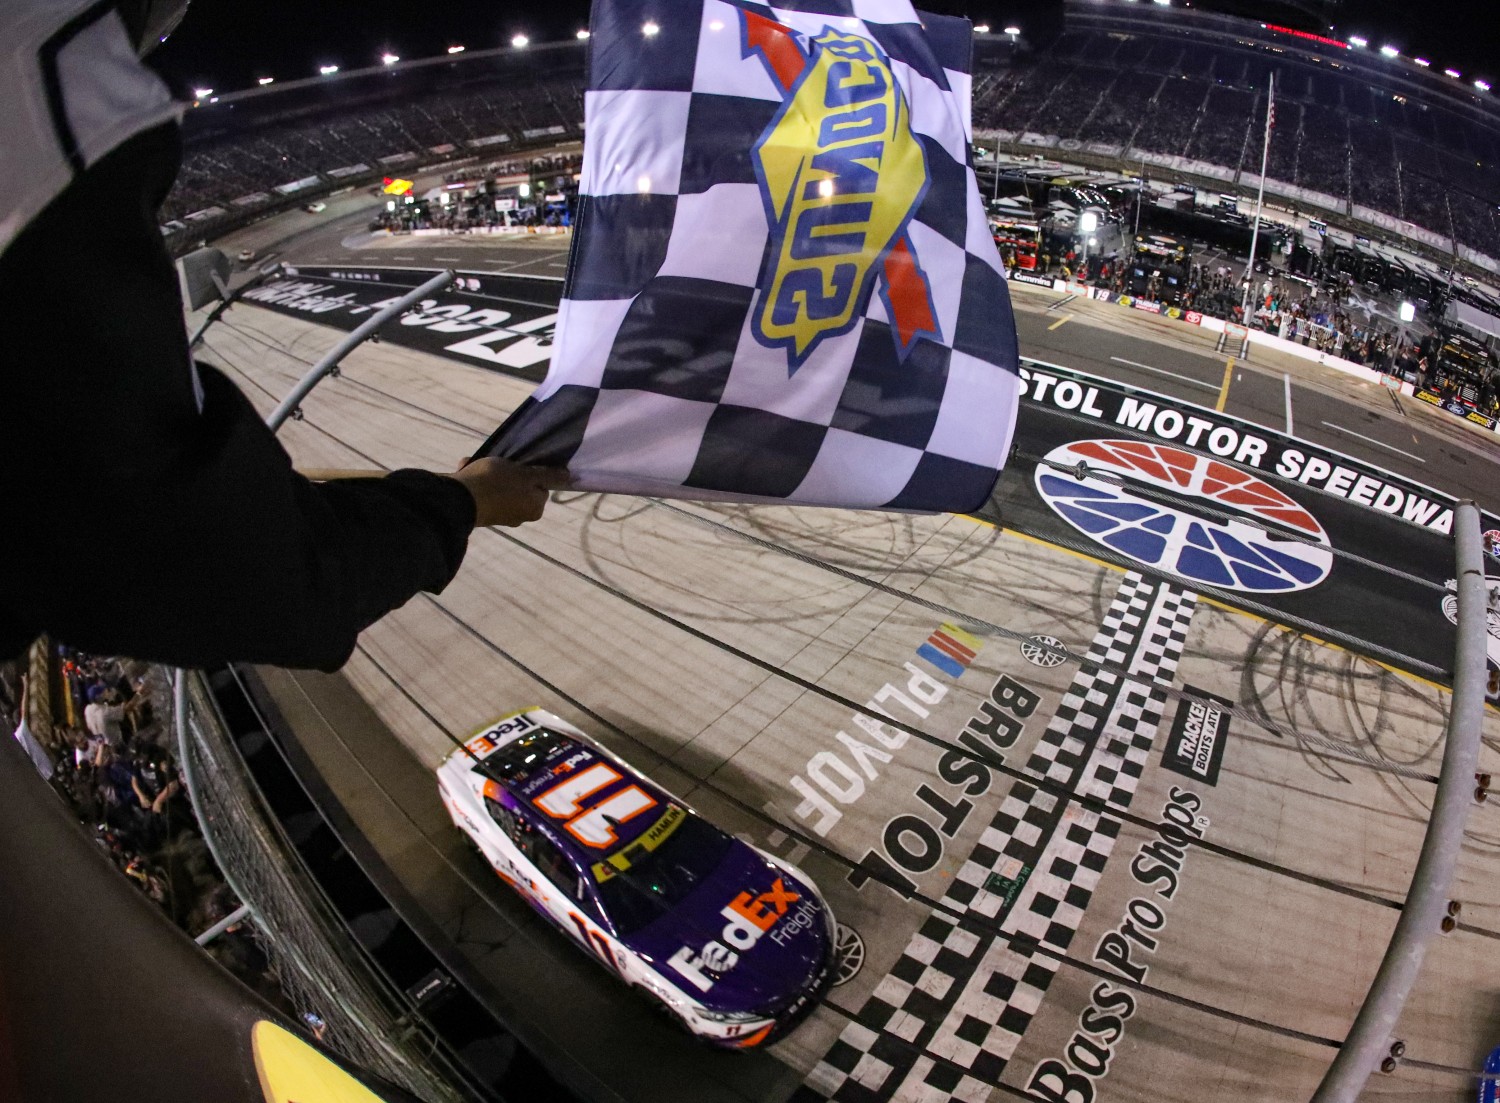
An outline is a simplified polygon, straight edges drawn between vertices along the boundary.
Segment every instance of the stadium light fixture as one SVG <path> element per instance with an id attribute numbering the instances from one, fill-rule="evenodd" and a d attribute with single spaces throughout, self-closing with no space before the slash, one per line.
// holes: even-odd
<path id="1" fill-rule="evenodd" d="M 518 195 L 522 198 L 529 198 L 531 191 L 531 186 L 529 182 L 522 182 L 517 185 Z"/>
<path id="2" fill-rule="evenodd" d="M 1153 4 L 1154 3 L 1160 6 L 1171 6 L 1172 0 L 1153 0 Z"/>
<path id="3" fill-rule="evenodd" d="M 581 41 L 585 41 L 589 39 L 592 33 L 586 28 L 582 28 L 577 31 L 575 35 L 576 38 Z"/>
<path id="4" fill-rule="evenodd" d="M 319 73 L 324 76 L 333 75 L 339 71 L 339 66 L 335 65 L 325 65 L 319 67 Z"/>
<path id="5" fill-rule="evenodd" d="M 1401 301 L 1399 308 L 1399 317 L 1401 322 L 1406 323 L 1413 321 L 1415 314 L 1415 307 L 1410 301 Z"/>
<path id="6" fill-rule="evenodd" d="M 1482 91 L 1487 92 L 1491 90 L 1491 85 L 1487 82 L 1477 78 L 1473 83 L 1476 88 Z"/>
<path id="7" fill-rule="evenodd" d="M 529 45 L 529 36 L 519 33 L 512 37 L 510 41 L 512 46 L 517 49 L 523 49 Z"/>
<path id="8" fill-rule="evenodd" d="M 1424 68 L 1430 67 L 1430 61 L 1427 59 L 1419 57 L 1414 57 L 1413 60 L 1414 64 Z"/>
<path id="9" fill-rule="evenodd" d="M 982 23 L 977 25 L 973 28 L 975 33 L 982 34 L 989 34 L 991 29 L 988 24 Z"/>
<path id="10" fill-rule="evenodd" d="M 274 83 L 275 78 L 267 76 L 265 77 L 258 78 L 257 83 L 258 85 L 263 86 Z"/>
<path id="11" fill-rule="evenodd" d="M 194 98 L 200 100 L 207 100 L 213 93 L 213 89 L 209 88 L 202 89 L 194 89 Z"/>
<path id="12" fill-rule="evenodd" d="M 451 55 L 461 53 L 465 51 L 465 46 L 461 45 L 454 45 L 447 48 L 447 53 Z"/>
<path id="13" fill-rule="evenodd" d="M 1078 227 L 1081 232 L 1087 235 L 1091 235 L 1098 229 L 1098 217 L 1097 213 L 1091 210 L 1086 210 L 1080 214 L 1078 221 Z"/>
<path id="14" fill-rule="evenodd" d="M 1451 78 L 1456 79 L 1461 79 L 1462 74 L 1458 71 L 1450 68 L 1444 70 L 1444 73 Z"/>
<path id="15" fill-rule="evenodd" d="M 1021 33 L 1021 29 L 1017 26 L 1012 25 L 1004 28 L 1004 33 L 1014 38 Z"/>
<path id="16" fill-rule="evenodd" d="M 1392 45 L 1382 45 L 1379 50 L 1380 54 L 1385 57 L 1394 59 L 1400 55 L 1400 51 Z"/>
<path id="17" fill-rule="evenodd" d="M 1359 36 L 1350 36 L 1348 43 L 1352 46 L 1358 48 L 1366 48 L 1368 45 L 1368 40 Z"/>
<path id="18" fill-rule="evenodd" d="M 387 66 L 392 65 L 400 61 L 400 56 L 388 52 L 383 54 L 381 59 L 383 64 Z"/>
<path id="19" fill-rule="evenodd" d="M 660 31 L 660 26 L 654 21 L 649 20 L 642 25 L 642 32 L 645 37 L 655 37 Z"/>

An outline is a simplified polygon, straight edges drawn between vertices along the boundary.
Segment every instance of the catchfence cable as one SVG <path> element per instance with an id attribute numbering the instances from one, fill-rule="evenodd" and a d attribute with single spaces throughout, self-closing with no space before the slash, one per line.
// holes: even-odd
<path id="1" fill-rule="evenodd" d="M 1222 712 L 1291 739 L 1318 746 L 1358 764 L 1435 784 L 1437 776 L 1370 756 L 1355 746 L 1308 733 L 1235 706 L 1227 706 L 1188 690 L 1130 671 L 1124 664 L 1079 655 L 1064 646 L 1043 643 L 1017 631 L 892 586 L 795 549 L 774 542 L 659 499 L 650 499 L 660 508 L 771 551 L 942 615 L 988 634 L 1020 643 L 1026 642 L 1040 650 L 1069 662 L 1111 673 L 1134 682 L 1150 684 L 1152 691 L 1172 699 L 1205 702 Z M 1144 574 L 1154 574 L 1173 584 L 1189 582 L 1181 576 L 1138 568 Z M 1274 611 L 1264 607 L 1269 619 L 1283 621 Z M 1066 545 L 1087 555 L 1087 550 L 1074 542 Z"/>
<path id="2" fill-rule="evenodd" d="M 790 681 L 807 691 L 914 736 L 942 750 L 960 750 L 1004 775 L 1033 785 L 1059 798 L 1077 803 L 1097 813 L 1112 816 L 1148 830 L 1154 830 L 1155 824 L 1146 818 L 1111 805 L 1102 799 L 1078 793 L 1046 777 L 1035 775 L 1005 763 L 1003 757 L 974 752 L 917 728 L 874 712 L 852 700 L 800 677 L 675 618 L 507 533 L 492 529 L 486 530 L 549 563 L 698 639 L 762 669 L 773 676 Z M 1274 863 L 1242 851 L 1205 840 L 1194 840 L 1194 844 L 1227 858 L 1386 907 L 1400 908 L 1398 901 Z M 870 585 L 903 600 L 913 596 L 825 562 L 825 568 L 850 580 Z M 1089 663 L 1133 681 L 1145 681 L 1114 664 Z M 737 535 L 777 550 L 781 547 L 730 528 Z M 914 598 L 919 604 L 948 614 L 953 612 L 921 598 Z M 552 683 L 528 668 L 528 675 L 557 692 Z M 994 630 L 1011 638 L 1022 638 L 1012 630 L 994 624 Z M 821 562 L 789 549 L 780 549 L 789 555 L 814 563 Z M 1391 764 L 1365 762 L 1393 772 L 1405 769 Z M 1430 780 L 1426 775 L 1408 771 L 1419 780 Z M 325 430 L 319 430 L 334 440 L 343 443 L 337 436 Z M 464 627 L 483 637 L 458 618 L 452 617 Z M 989 622 L 971 621 L 989 627 Z M 668 510 L 679 511 L 676 506 L 667 506 Z M 1303 738 L 1302 734 L 1293 732 L 1294 737 Z M 1191 696 L 1172 691 L 1176 696 Z M 1068 653 L 1076 661 L 1083 661 Z"/>
<path id="3" fill-rule="evenodd" d="M 883 871 L 866 867 L 792 825 L 775 819 L 712 782 L 697 779 L 696 783 L 747 814 L 772 825 L 849 870 L 857 870 L 900 896 L 964 924 L 966 928 L 983 930 L 1025 955 L 1039 956 L 1123 987 L 1213 1016 L 1292 1038 L 1336 1049 L 1339 1041 L 1256 1019 L 1122 976 L 1086 960 L 1048 948 L 1025 933 L 1004 931 L 1000 921 L 965 909 L 896 882 Z M 643 743 L 549 681 L 431 595 L 423 595 L 434 607 L 483 646 L 614 733 L 638 745 Z M 1062 794 L 1071 792 L 1045 779 L 1023 774 L 981 754 L 976 758 L 1050 792 Z M 861 706 L 794 676 L 788 676 L 808 690 L 861 712 Z M 1326 886 L 1399 910 L 1399 903 L 1331 884 Z M 881 722 L 942 746 L 942 741 L 883 716 Z M 1113 808 L 1107 814 L 1155 829 L 1155 824 Z M 1095 798 L 1074 796 L 1081 803 L 1104 804 Z M 1214 846 L 1194 838 L 1193 844 L 1216 850 Z M 1297 877 L 1319 885 L 1318 878 Z M 857 1018 L 857 1013 L 845 1009 L 844 1013 Z M 1254 862 L 1263 869 L 1268 864 Z"/>
<path id="4" fill-rule="evenodd" d="M 987 929 L 1008 944 L 1023 943 L 1017 950 L 1035 953 L 1129 989 L 1215 1017 L 1327 1047 L 1337 1047 L 1338 1041 L 1297 1031 L 1173 994 L 1114 974 L 1085 961 L 1033 945 L 1022 935 L 1010 936 L 1000 929 L 998 921 L 981 921 L 975 925 Z M 663 762 L 672 761 L 634 734 L 618 726 L 514 656 L 433 597 L 424 595 L 442 614 L 510 665 L 623 741 Z M 714 782 L 706 779 L 695 782 L 724 802 L 756 820 L 772 826 L 837 865 L 851 871 L 862 868 L 850 858 L 794 826 L 780 822 Z M 356 647 L 391 685 L 452 741 L 458 742 L 453 731 L 426 708 L 362 643 Z M 881 874 L 873 873 L 871 878 L 912 901 L 960 920 L 971 915 L 919 892 L 909 894 L 886 882 Z M 892 1041 L 919 1057 L 925 1057 L 970 1076 L 973 1071 L 950 1057 L 932 1052 L 920 1044 L 892 1035 Z M 861 1012 L 834 1000 L 830 994 L 819 1006 L 849 1022 L 861 1022 Z M 1020 1088 L 1000 1081 L 989 1085 L 1017 1098 L 1033 1098 Z M 449 861 L 450 867 L 473 889 L 474 882 Z M 493 901 L 480 893 L 492 910 L 499 910 Z M 1457 1071 L 1444 1066 L 1433 1066 L 1434 1070 Z M 372 782 L 380 788 L 380 782 L 366 771 Z"/>
<path id="5" fill-rule="evenodd" d="M 998 637 L 1025 643 L 1064 661 L 1091 666 L 1139 682 L 1146 680 L 1115 663 L 1085 659 L 1062 646 L 1031 639 L 1010 629 L 844 569 L 828 561 L 764 539 L 657 499 L 646 499 L 658 506 L 756 545 L 979 628 Z M 1290 615 L 1239 594 L 1233 594 L 1174 573 L 1138 563 L 1136 571 L 1208 596 L 1226 604 L 1243 608 L 1276 623 L 1338 643 L 1355 652 L 1378 652 L 1399 667 L 1418 667 L 1421 673 L 1444 679 L 1448 672 L 1398 652 L 1368 643 L 1326 625 Z M 1436 784 L 1437 776 L 1371 755 L 1354 745 L 1300 730 L 1237 706 L 1211 702 L 1187 689 L 1178 689 L 1167 683 L 1151 681 L 1154 690 L 1171 699 L 1205 702 L 1233 717 L 1355 765 L 1396 774 L 1417 781 Z M 373 391 L 399 404 L 483 436 L 488 431 L 465 425 L 398 396 L 352 379 L 346 381 Z M 1048 537 L 1052 543 L 1091 557 L 1099 550 L 1063 534 Z M 1214 510 L 1207 510 L 1225 519 L 1232 515 Z M 1058 464 L 1065 471 L 1076 474 L 1076 468 Z M 1348 552 L 1351 558 L 1369 562 Z"/>
<path id="6" fill-rule="evenodd" d="M 1157 824 L 1099 798 L 1079 793 L 1048 778 L 1027 773 L 986 752 L 958 746 L 885 715 L 876 713 L 850 699 L 799 677 L 673 617 L 502 531 L 485 530 L 688 634 L 814 694 L 943 749 L 957 749 L 1003 774 L 1097 813 L 1153 831 Z M 1338 1041 L 1250 1018 L 1145 984 L 1136 984 L 1095 964 L 1052 951 L 1022 934 L 1007 934 L 993 920 L 980 921 L 971 913 L 887 880 L 882 871 L 870 869 L 816 842 L 789 823 L 770 819 L 764 811 L 751 809 L 713 784 L 699 782 L 759 819 L 770 822 L 852 869 L 856 869 L 902 896 L 962 920 L 992 930 L 995 936 L 1025 953 L 1043 956 L 1068 966 L 1158 998 L 1236 1022 L 1321 1045 L 1338 1047 Z M 1204 839 L 1190 838 L 1188 844 L 1234 861 L 1384 907 L 1400 910 L 1401 902 L 1289 868 Z M 435 607 L 487 647 L 512 662 L 524 672 L 620 734 L 628 736 L 531 669 L 522 665 L 486 636 L 429 595 L 424 595 Z M 359 452 L 327 430 L 319 430 L 337 442 Z M 844 569 L 826 563 L 827 568 L 840 572 Z M 1468 1074 L 1470 1070 L 1453 1068 L 1453 1072 Z M 1126 674 L 1133 682 L 1145 680 Z M 896 596 L 911 598 L 897 590 Z M 868 581 L 850 573 L 855 580 Z M 760 540 L 739 532 L 739 536 Z"/>
<path id="7" fill-rule="evenodd" d="M 657 499 L 645 499 L 653 505 L 758 546 L 969 625 L 998 637 L 1025 643 L 1068 662 L 1094 667 L 1138 683 L 1148 681 L 1117 663 L 1087 659 L 1062 646 L 1034 640 L 1014 630 L 899 589 L 815 557 Z M 1168 683 L 1151 680 L 1152 690 L 1170 699 L 1206 702 L 1222 712 L 1307 747 L 1314 747 L 1329 758 L 1435 785 L 1436 775 L 1373 756 L 1355 745 L 1297 729 L 1241 707 L 1209 701 L 1188 689 L 1178 689 Z M 1292 619 L 1267 606 L 1218 591 L 1173 574 L 1139 566 L 1139 572 L 1216 596 L 1226 603 L 1248 607 L 1280 624 Z M 443 417 L 413 402 L 350 379 L 344 381 L 373 390 L 392 401 L 431 416 Z M 1052 541 L 1084 555 L 1093 550 L 1061 534 Z M 374 459 L 309 421 L 310 427 L 373 463 Z M 1335 636 L 1336 631 L 1304 620 L 1294 627 Z M 271 392 L 236 365 L 233 369 L 252 381 L 262 392 L 274 398 Z M 1345 637 L 1354 650 L 1371 645 Z M 1396 653 L 1388 653 L 1399 661 L 1419 662 Z M 444 419 L 479 434 L 484 431 Z"/>

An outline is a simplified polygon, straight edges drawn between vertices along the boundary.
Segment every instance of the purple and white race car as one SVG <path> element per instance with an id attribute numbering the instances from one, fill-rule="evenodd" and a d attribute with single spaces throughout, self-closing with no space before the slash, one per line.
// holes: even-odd
<path id="1" fill-rule="evenodd" d="M 830 986 L 835 970 L 835 925 L 831 911 L 807 875 L 717 828 L 556 715 L 534 708 L 507 715 L 485 727 L 438 767 L 439 792 L 455 824 L 469 836 L 504 880 L 535 909 L 633 987 L 642 989 L 696 1035 L 722 1046 L 745 1048 L 772 1042 L 807 1016 Z"/>

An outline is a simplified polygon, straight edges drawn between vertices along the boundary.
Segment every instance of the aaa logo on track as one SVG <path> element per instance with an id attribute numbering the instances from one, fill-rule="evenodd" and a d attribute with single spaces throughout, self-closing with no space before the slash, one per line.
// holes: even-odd
<path id="1" fill-rule="evenodd" d="M 1085 463 L 1091 474 L 1081 480 L 1044 464 L 1037 467 L 1034 481 L 1041 497 L 1063 519 L 1095 541 L 1131 560 L 1210 586 L 1250 593 L 1285 593 L 1308 589 L 1321 583 L 1331 571 L 1333 558 L 1326 532 L 1314 516 L 1288 496 L 1261 479 L 1210 457 L 1170 446 L 1125 440 L 1088 440 L 1061 445 L 1047 454 L 1046 461 L 1069 466 Z M 1192 500 L 1230 517 L 1218 518 L 1193 510 Z M 1275 529 L 1298 536 L 1296 540 L 1277 534 Z"/>

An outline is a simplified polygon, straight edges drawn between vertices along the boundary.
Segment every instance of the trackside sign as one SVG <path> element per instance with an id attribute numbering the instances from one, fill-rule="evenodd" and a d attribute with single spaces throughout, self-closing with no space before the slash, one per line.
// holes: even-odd
<path id="1" fill-rule="evenodd" d="M 1233 419 L 1146 392 L 1132 392 L 1089 376 L 1052 366 L 1032 364 L 1021 367 L 1023 401 L 1066 411 L 1208 453 L 1234 463 L 1250 466 L 1442 533 L 1451 532 L 1454 505 L 1448 498 L 1342 456 L 1297 441 L 1264 432 Z"/>

